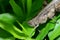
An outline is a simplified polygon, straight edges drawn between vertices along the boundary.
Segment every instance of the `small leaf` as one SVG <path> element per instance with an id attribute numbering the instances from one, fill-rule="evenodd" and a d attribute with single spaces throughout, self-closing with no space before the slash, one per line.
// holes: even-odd
<path id="1" fill-rule="evenodd" d="M 27 18 L 30 16 L 31 12 L 32 4 L 32 0 L 27 0 Z"/>
<path id="2" fill-rule="evenodd" d="M 24 39 L 28 36 L 26 35 L 20 30 L 15 26 L 11 24 L 8 24 L 4 22 L 0 22 L 0 28 L 4 29 L 5 30 L 11 34 L 16 38 L 20 39 Z"/>

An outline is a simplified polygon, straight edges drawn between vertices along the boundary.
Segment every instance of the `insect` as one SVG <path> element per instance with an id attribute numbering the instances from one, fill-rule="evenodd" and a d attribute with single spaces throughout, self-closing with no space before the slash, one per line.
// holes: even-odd
<path id="1" fill-rule="evenodd" d="M 56 9 L 60 9 L 60 0 L 52 0 L 52 2 L 47 5 L 41 12 L 39 12 L 37 16 L 31 20 L 28 21 L 29 25 L 33 27 L 36 27 L 40 25 L 38 24 L 42 24 L 47 22 L 46 21 L 48 20 L 49 17 L 50 19 L 54 17 L 55 13 L 55 9 L 56 11 L 60 11 Z"/>

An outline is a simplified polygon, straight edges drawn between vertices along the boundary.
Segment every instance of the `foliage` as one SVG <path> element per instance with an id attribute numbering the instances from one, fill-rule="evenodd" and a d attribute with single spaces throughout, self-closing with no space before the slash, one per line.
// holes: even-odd
<path id="1" fill-rule="evenodd" d="M 46 40 L 44 39 L 49 40 L 59 40 L 60 38 L 59 34 L 60 36 L 60 16 L 58 12 L 56 12 L 56 14 L 54 18 L 52 19 L 48 19 L 48 21 L 44 24 L 40 24 L 40 26 L 36 29 L 32 28 L 29 24 L 28 26 L 28 21 L 33 18 L 33 17 L 37 15 L 38 12 L 42 9 L 44 0 L 0 0 L 0 40 Z M 51 0 L 48 0 L 49 3 Z M 37 32 L 36 33 L 36 31 L 37 31 Z"/>

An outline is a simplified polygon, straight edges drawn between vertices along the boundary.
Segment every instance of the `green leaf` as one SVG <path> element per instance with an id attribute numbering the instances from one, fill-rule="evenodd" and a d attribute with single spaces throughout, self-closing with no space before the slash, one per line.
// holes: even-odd
<path id="1" fill-rule="evenodd" d="M 30 37 L 32 37 L 34 35 L 35 31 L 35 29 L 30 27 L 27 23 L 28 22 L 23 22 L 23 24 L 22 24 L 17 21 L 20 26 L 25 34 L 29 36 Z"/>
<path id="2" fill-rule="evenodd" d="M 13 10 L 16 16 L 20 18 L 18 19 L 22 19 L 23 15 L 24 17 L 23 12 L 20 6 L 16 4 L 14 0 L 10 0 L 9 2 L 12 7 Z"/>
<path id="3" fill-rule="evenodd" d="M 15 19 L 14 16 L 10 15 L 12 14 L 6 13 L 2 13 L 4 14 L 0 14 L 0 21 L 3 21 L 7 23 L 13 23 Z"/>
<path id="4" fill-rule="evenodd" d="M 0 0 L 0 12 L 4 12 L 3 13 L 7 11 L 7 10 L 4 9 L 8 6 L 6 5 L 9 5 L 9 0 Z"/>
<path id="5" fill-rule="evenodd" d="M 32 4 L 32 0 L 27 0 L 27 18 L 30 16 L 31 12 Z"/>
<path id="6" fill-rule="evenodd" d="M 45 0 L 35 0 L 32 5 L 32 12 L 36 12 L 34 11 L 41 9 L 43 4 L 43 1 Z"/>
<path id="7" fill-rule="evenodd" d="M 48 0 L 48 2 L 51 2 L 53 0 Z"/>
<path id="8" fill-rule="evenodd" d="M 24 40 L 34 40 L 36 39 L 27 38 Z"/>
<path id="9" fill-rule="evenodd" d="M 15 26 L 14 25 L 2 22 L 0 22 L 0 27 L 10 33 L 16 38 L 20 39 L 24 39 L 28 36 L 26 35 L 20 30 Z"/>
<path id="10" fill-rule="evenodd" d="M 55 40 L 60 40 L 60 37 L 59 37 Z"/>
<path id="11" fill-rule="evenodd" d="M 15 26 L 13 24 L 11 20 L 15 20 L 14 19 L 11 15 L 1 14 L 0 17 L 0 28 L 4 29 L 5 30 L 11 34 L 16 38 L 20 39 L 24 39 L 28 36 L 26 35 L 20 30 Z"/>
<path id="12" fill-rule="evenodd" d="M 48 23 L 45 28 L 42 29 L 40 34 L 37 36 L 36 40 L 43 40 L 44 38 L 48 33 L 51 27 L 53 28 L 55 24 L 49 23 Z"/>
<path id="13" fill-rule="evenodd" d="M 0 28 L 0 40 L 15 40 L 15 39 L 11 34 L 4 30 Z"/>
<path id="14" fill-rule="evenodd" d="M 31 19 L 39 13 L 39 9 L 40 11 L 42 9 L 43 1 L 45 0 L 34 0 L 33 4 L 32 2 L 32 7 L 30 15 L 31 16 L 27 19 L 30 20 Z"/>
<path id="15" fill-rule="evenodd" d="M 23 22 L 22 26 L 23 25 L 25 30 L 22 31 L 30 37 L 32 37 L 35 33 L 35 29 L 28 25 L 28 23 L 26 22 L 27 21 Z"/>
<path id="16" fill-rule="evenodd" d="M 48 35 L 50 40 L 53 40 L 60 35 L 60 19 L 57 20 L 58 23 L 56 23 L 54 30 L 50 32 L 49 33 Z"/>

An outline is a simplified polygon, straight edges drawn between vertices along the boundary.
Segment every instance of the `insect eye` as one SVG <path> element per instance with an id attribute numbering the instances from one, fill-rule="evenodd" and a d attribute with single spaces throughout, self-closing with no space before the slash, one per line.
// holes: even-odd
<path id="1" fill-rule="evenodd" d="M 31 21 L 27 23 L 31 26 L 35 26 L 34 25 Z"/>
<path id="2" fill-rule="evenodd" d="M 37 26 L 37 24 L 34 25 Z"/>
<path id="3" fill-rule="evenodd" d="M 39 25 L 40 24 L 35 24 L 35 27 L 38 27 Z"/>

